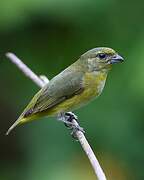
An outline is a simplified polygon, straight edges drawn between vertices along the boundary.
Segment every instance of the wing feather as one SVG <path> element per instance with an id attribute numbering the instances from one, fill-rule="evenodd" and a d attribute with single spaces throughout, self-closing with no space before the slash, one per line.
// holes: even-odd
<path id="1" fill-rule="evenodd" d="M 44 87 L 39 91 L 36 98 L 34 96 L 35 101 L 31 107 L 28 105 L 30 108 L 26 111 L 24 116 L 29 116 L 29 115 L 44 111 L 48 110 L 48 109 L 52 108 L 58 104 L 71 97 L 79 93 L 84 90 L 83 83 L 83 72 L 69 71 L 66 70 L 64 71 L 55 77 Z"/>

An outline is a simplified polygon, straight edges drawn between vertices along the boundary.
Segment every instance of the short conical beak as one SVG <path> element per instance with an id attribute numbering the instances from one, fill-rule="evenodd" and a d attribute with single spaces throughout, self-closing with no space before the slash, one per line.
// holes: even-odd
<path id="1" fill-rule="evenodd" d="M 110 61 L 110 64 L 119 63 L 124 61 L 123 57 L 121 57 L 121 56 L 117 54 L 117 55 L 113 57 Z"/>

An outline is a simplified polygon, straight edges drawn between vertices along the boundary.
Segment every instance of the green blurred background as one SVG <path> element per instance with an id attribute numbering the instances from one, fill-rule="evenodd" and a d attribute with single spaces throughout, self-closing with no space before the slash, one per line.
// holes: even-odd
<path id="1" fill-rule="evenodd" d="M 38 74 L 44 74 L 50 79 L 77 59 L 84 52 L 92 48 L 100 46 L 106 46 L 111 47 L 118 51 L 125 59 L 125 63 L 114 66 L 109 76 L 103 93 L 100 98 L 83 108 L 76 111 L 81 125 L 86 131 L 86 135 L 104 169 L 109 180 L 144 180 L 144 21 L 144 1 L 118 0 L 29 0 L 0 0 L 0 88 L 0 180 L 77 180 L 81 179 L 86 180 L 94 180 L 95 178 L 93 171 L 78 142 L 72 139 L 68 131 L 63 124 L 53 119 L 45 119 L 41 121 L 32 122 L 18 128 L 7 137 L 4 135 L 9 126 L 15 121 L 33 95 L 37 92 L 39 88 L 22 74 L 17 68 L 6 59 L 5 53 L 9 51 L 13 52 L 27 64 Z"/>

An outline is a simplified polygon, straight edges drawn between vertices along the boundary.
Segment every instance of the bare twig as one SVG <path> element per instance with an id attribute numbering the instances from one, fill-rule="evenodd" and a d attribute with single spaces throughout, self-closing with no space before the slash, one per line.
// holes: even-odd
<path id="1" fill-rule="evenodd" d="M 6 55 L 12 63 L 14 63 L 24 74 L 26 76 L 31 79 L 34 83 L 40 87 L 43 87 L 45 84 L 45 82 L 40 78 L 30 69 L 29 68 L 29 67 L 24 64 L 15 54 L 11 53 L 6 53 Z"/>
<path id="2" fill-rule="evenodd" d="M 75 134 L 76 134 L 76 137 L 79 141 L 82 147 L 90 161 L 95 173 L 98 180 L 106 180 L 106 177 L 96 157 L 84 135 L 82 131 L 77 130 Z M 42 88 L 47 82 L 48 84 L 48 79 L 44 76 L 39 77 L 27 66 L 14 54 L 12 53 L 7 53 L 6 56 L 9 60 L 17 66 L 24 74 L 25 75 L 29 78 L 36 84 L 40 87 Z M 75 120 L 73 120 L 76 126 L 79 125 L 77 121 Z"/>

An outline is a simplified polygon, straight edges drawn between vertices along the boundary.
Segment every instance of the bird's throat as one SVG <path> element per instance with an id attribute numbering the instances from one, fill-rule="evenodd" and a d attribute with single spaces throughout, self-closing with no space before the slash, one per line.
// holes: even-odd
<path id="1" fill-rule="evenodd" d="M 91 92 L 91 95 L 89 94 L 90 96 L 94 97 L 93 96 L 95 97 L 101 94 L 102 91 L 104 87 L 107 76 L 107 72 L 96 71 L 91 73 L 86 73 L 85 76 L 84 80 L 85 86 L 87 90 L 87 91 Z"/>

